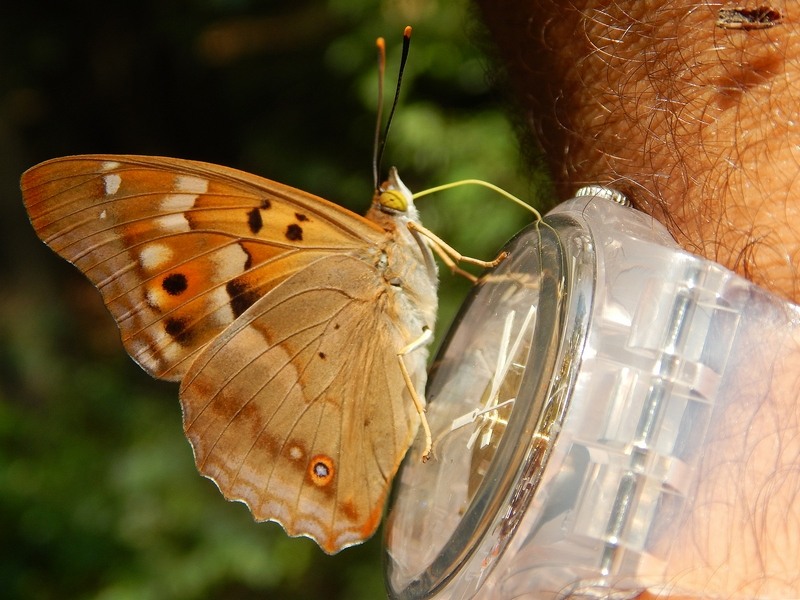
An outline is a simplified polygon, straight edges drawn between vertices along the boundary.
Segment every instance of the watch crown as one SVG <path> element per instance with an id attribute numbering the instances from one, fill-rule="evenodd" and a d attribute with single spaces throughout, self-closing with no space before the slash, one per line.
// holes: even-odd
<path id="1" fill-rule="evenodd" d="M 589 196 L 595 196 L 605 198 L 626 207 L 630 207 L 632 204 L 629 198 L 621 192 L 615 189 L 597 184 L 586 186 L 584 186 L 577 190 L 574 197 Z"/>

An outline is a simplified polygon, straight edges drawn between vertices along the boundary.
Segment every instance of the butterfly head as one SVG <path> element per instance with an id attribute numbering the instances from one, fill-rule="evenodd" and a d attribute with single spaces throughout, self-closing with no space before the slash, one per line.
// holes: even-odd
<path id="1" fill-rule="evenodd" d="M 373 199 L 373 205 L 382 212 L 392 215 L 403 214 L 407 214 L 412 217 L 416 215 L 416 210 L 413 201 L 413 197 L 410 191 L 403 183 L 400 179 L 396 167 L 391 167 L 388 178 L 375 192 Z"/>

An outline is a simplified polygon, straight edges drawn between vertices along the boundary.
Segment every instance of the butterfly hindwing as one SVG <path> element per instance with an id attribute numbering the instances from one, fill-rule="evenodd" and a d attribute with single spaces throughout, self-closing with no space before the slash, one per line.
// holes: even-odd
<path id="1" fill-rule="evenodd" d="M 58 253 L 78 267 L 97 286 L 119 326 L 126 349 L 149 373 L 164 379 L 180 380 L 199 351 L 272 287 L 322 256 L 379 245 L 385 233 L 376 225 L 325 200 L 287 186 L 229 168 L 178 159 L 103 155 L 69 157 L 45 162 L 24 173 L 22 181 L 23 194 L 31 220 L 40 237 Z"/>
<path id="2" fill-rule="evenodd" d="M 322 258 L 268 292 L 233 325 L 209 345 L 194 363 L 181 388 L 185 432 L 192 444 L 199 470 L 215 482 L 227 498 L 246 502 L 257 519 L 279 521 L 290 535 L 310 535 L 329 553 L 367 538 L 378 526 L 387 488 L 420 422 L 398 367 L 396 350 L 404 344 L 403 333 L 386 317 L 390 291 L 375 268 L 351 256 Z M 425 352 L 413 358 L 410 371 L 416 384 L 425 383 Z"/>

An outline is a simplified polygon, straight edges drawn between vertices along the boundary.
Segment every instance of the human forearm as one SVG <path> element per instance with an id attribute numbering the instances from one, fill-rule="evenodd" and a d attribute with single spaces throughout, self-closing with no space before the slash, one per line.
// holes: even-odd
<path id="1" fill-rule="evenodd" d="M 796 302 L 800 299 L 800 199 L 800 87 L 800 29 L 782 5 L 774 9 L 782 23 L 765 29 L 724 29 L 716 26 L 722 4 L 691 1 L 619 0 L 615 2 L 540 0 L 496 3 L 492 0 L 478 1 L 508 70 L 532 138 L 539 139 L 563 200 L 581 184 L 603 183 L 624 191 L 638 207 L 665 224 L 683 247 L 727 266 L 773 292 Z M 723 408 L 710 433 L 711 446 L 701 465 L 697 500 L 680 524 L 677 546 L 665 568 L 663 584 L 667 594 L 683 590 L 710 597 L 800 597 L 800 527 L 795 500 L 800 492 L 800 417 L 797 379 L 800 372 L 800 341 L 795 330 L 753 332 L 753 358 L 743 364 L 740 384 L 726 391 Z"/>
<path id="2" fill-rule="evenodd" d="M 725 29 L 715 26 L 721 4 L 690 1 L 627 0 L 618 2 L 541 0 L 498 4 L 483 0 L 484 11 L 530 125 L 537 130 L 562 196 L 566 197 L 578 185 L 597 182 L 615 185 L 632 198 L 635 205 L 665 223 L 684 248 L 712 259 L 793 300 L 800 298 L 797 274 L 800 251 L 800 180 L 800 87 L 800 24 L 786 17 L 778 26 L 759 30 Z"/>

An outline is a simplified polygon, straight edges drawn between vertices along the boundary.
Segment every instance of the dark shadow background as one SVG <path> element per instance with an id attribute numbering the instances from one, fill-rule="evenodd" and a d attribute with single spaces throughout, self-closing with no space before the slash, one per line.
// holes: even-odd
<path id="1" fill-rule="evenodd" d="M 226 503 L 212 483 L 198 476 L 182 431 L 176 386 L 151 380 L 123 352 L 116 329 L 98 294 L 74 268 L 54 255 L 35 237 L 22 207 L 18 184 L 21 171 L 44 159 L 76 153 L 121 153 L 166 155 L 216 162 L 253 172 L 314 192 L 363 213 L 371 199 L 371 149 L 375 102 L 374 38 L 385 35 L 394 74 L 404 24 L 416 27 L 399 114 L 389 141 L 385 165 L 396 164 L 408 186 L 416 190 L 465 177 L 483 178 L 530 199 L 539 175 L 519 175 L 521 160 L 498 93 L 487 81 L 488 61 L 480 51 L 483 35 L 467 2 L 349 0 L 274 2 L 211 0 L 52 3 L 34 0 L 5 7 L 0 22 L 0 428 L 0 596 L 25 599 L 80 598 L 118 599 L 381 598 L 383 592 L 380 537 L 330 558 L 305 539 L 289 539 L 276 524 L 254 524 L 244 505 Z M 421 201 L 424 223 L 465 254 L 488 258 L 531 217 L 483 189 L 447 193 Z M 468 286 L 443 273 L 442 323 L 447 325 Z"/>

